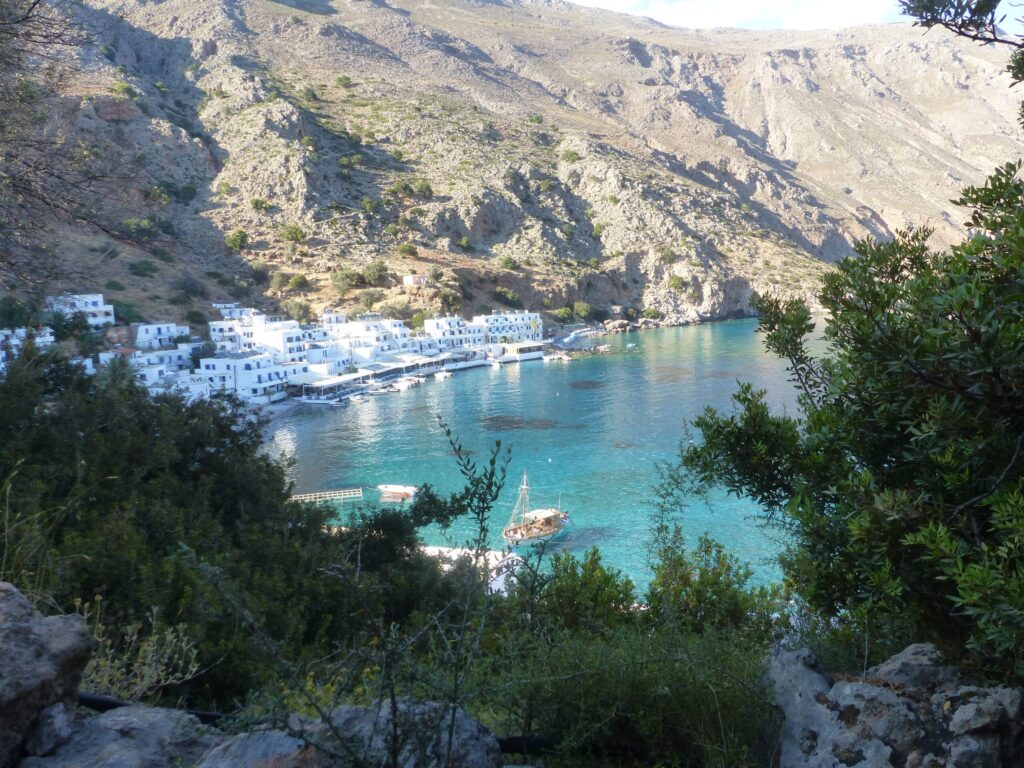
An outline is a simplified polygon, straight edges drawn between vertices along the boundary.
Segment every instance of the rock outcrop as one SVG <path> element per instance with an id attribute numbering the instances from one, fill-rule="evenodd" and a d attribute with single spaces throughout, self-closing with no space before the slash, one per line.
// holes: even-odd
<path id="1" fill-rule="evenodd" d="M 986 688 L 964 684 L 956 670 L 944 664 L 936 648 L 929 644 L 912 645 L 884 663 L 870 669 L 862 679 L 830 680 L 807 649 L 777 652 L 770 662 L 768 676 L 784 718 L 781 737 L 781 768 L 1019 768 L 1024 762 L 1024 713 L 1021 690 L 1001 686 Z"/>
<path id="2" fill-rule="evenodd" d="M 92 649 L 92 639 L 80 616 L 43 616 L 34 610 L 30 602 L 9 583 L 0 582 L 0 768 L 12 765 L 24 751 L 42 754 L 54 748 L 70 735 L 69 714 L 82 674 Z"/>

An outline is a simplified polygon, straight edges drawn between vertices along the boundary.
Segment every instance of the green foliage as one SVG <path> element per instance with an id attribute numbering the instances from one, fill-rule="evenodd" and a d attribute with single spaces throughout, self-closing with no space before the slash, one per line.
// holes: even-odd
<path id="1" fill-rule="evenodd" d="M 306 241 L 307 235 L 303 229 L 297 225 L 293 224 L 283 226 L 280 230 L 280 234 L 283 239 L 289 242 L 297 244 Z"/>
<path id="2" fill-rule="evenodd" d="M 664 318 L 664 314 L 655 308 L 651 307 L 645 307 L 641 312 L 641 317 L 654 320 L 660 320 Z"/>
<path id="3" fill-rule="evenodd" d="M 268 212 L 272 207 L 272 203 L 264 198 L 256 197 L 250 199 L 250 204 L 253 209 L 258 212 Z"/>
<path id="4" fill-rule="evenodd" d="M 549 192 L 553 185 L 553 181 L 549 178 L 545 178 L 540 181 L 539 186 L 541 192 Z"/>
<path id="5" fill-rule="evenodd" d="M 243 250 L 249 245 L 249 237 L 247 232 L 241 229 L 237 229 L 225 236 L 225 244 L 230 251 L 237 252 Z"/>
<path id="6" fill-rule="evenodd" d="M 128 324 L 136 322 L 143 322 L 145 318 L 134 304 L 125 301 L 111 300 L 111 304 L 114 309 L 116 321 L 120 324 Z"/>
<path id="7" fill-rule="evenodd" d="M 567 323 L 571 321 L 573 317 L 573 311 L 571 307 L 566 306 L 553 311 L 551 314 L 559 323 Z"/>
<path id="8" fill-rule="evenodd" d="M 580 319 L 584 321 L 590 319 L 593 313 L 593 309 L 587 302 L 581 301 L 576 301 L 573 305 L 573 314 Z"/>
<path id="9" fill-rule="evenodd" d="M 498 263 L 504 269 L 516 271 L 520 269 L 521 265 L 517 260 L 510 256 L 503 256 Z"/>
<path id="10" fill-rule="evenodd" d="M 376 304 L 382 300 L 384 296 L 382 291 L 375 289 L 365 289 L 360 291 L 357 298 L 360 305 L 368 311 L 372 310 Z"/>
<path id="11" fill-rule="evenodd" d="M 301 98 L 307 101 L 319 101 L 319 97 L 316 90 L 311 86 L 306 86 L 301 89 L 300 94 Z"/>
<path id="12" fill-rule="evenodd" d="M 416 256 L 418 252 L 417 248 L 411 243 L 401 243 L 396 250 L 398 254 L 406 256 Z"/>
<path id="13" fill-rule="evenodd" d="M 341 269 L 331 275 L 331 283 L 340 296 L 344 297 L 347 292 L 353 287 L 365 284 L 365 279 L 362 273 L 349 269 Z"/>
<path id="14" fill-rule="evenodd" d="M 270 279 L 269 288 L 273 291 L 282 291 L 286 289 L 289 281 L 292 276 L 290 274 L 283 272 L 276 272 L 271 275 Z"/>
<path id="15" fill-rule="evenodd" d="M 435 265 L 431 267 L 428 275 L 430 280 L 435 283 L 439 283 L 443 280 L 444 276 L 444 272 L 440 267 Z"/>
<path id="16" fill-rule="evenodd" d="M 1024 186 L 1016 163 L 999 168 L 983 187 L 966 189 L 960 204 L 972 207 L 972 237 L 947 253 L 929 253 L 925 231 L 900 232 L 891 243 L 860 242 L 860 259 L 847 259 L 826 280 L 820 299 L 827 312 L 828 355 L 815 359 L 804 341 L 814 327 L 806 306 L 765 297 L 758 302 L 768 349 L 785 358 L 800 392 L 800 418 L 771 414 L 763 393 L 745 385 L 735 397 L 737 412 L 728 416 L 710 410 L 696 422 L 705 440 L 683 452 L 683 466 L 702 482 L 717 482 L 736 493 L 752 496 L 793 535 L 793 546 L 784 563 L 790 579 L 810 605 L 824 612 L 870 610 L 878 617 L 900 617 L 953 653 L 966 651 L 983 667 L 1024 678 L 1024 555 L 1018 534 L 1024 527 L 1023 422 L 1015 389 L 1005 385 L 1024 376 L 1024 307 L 1019 280 L 1024 248 Z"/>
<path id="17" fill-rule="evenodd" d="M 442 311 L 448 314 L 454 314 L 458 312 L 461 307 L 462 299 L 460 295 L 450 289 L 444 288 L 439 293 L 439 300 Z"/>
<path id="18" fill-rule="evenodd" d="M 217 184 L 216 191 L 217 195 L 223 198 L 229 197 L 233 194 L 234 190 L 228 181 L 222 181 Z"/>
<path id="19" fill-rule="evenodd" d="M 543 123 L 543 117 L 538 114 L 531 114 L 528 118 L 528 122 L 532 124 L 539 125 Z"/>
<path id="20" fill-rule="evenodd" d="M 374 286 L 379 286 L 384 284 L 388 281 L 389 272 L 386 263 L 380 260 L 376 260 L 363 267 L 362 274 L 363 280 L 367 285 Z"/>
<path id="21" fill-rule="evenodd" d="M 573 150 L 568 150 L 563 152 L 561 156 L 562 160 L 568 163 L 575 163 L 581 160 L 581 156 L 577 152 Z"/>
<path id="22" fill-rule="evenodd" d="M 471 242 L 468 236 L 464 235 L 458 239 L 456 245 L 460 248 L 465 251 L 472 251 L 473 247 Z"/>
<path id="23" fill-rule="evenodd" d="M 132 86 L 125 82 L 118 82 L 111 86 L 110 91 L 115 95 L 130 99 L 136 99 L 140 94 Z"/>
<path id="24" fill-rule="evenodd" d="M 677 275 L 670 275 L 668 279 L 668 285 L 670 289 L 678 293 L 685 291 L 689 285 L 689 281 L 684 277 Z"/>
<path id="25" fill-rule="evenodd" d="M 502 286 L 497 286 L 493 292 L 494 297 L 500 302 L 508 306 L 517 308 L 522 306 L 522 301 L 518 293 L 513 289 Z"/>
<path id="26" fill-rule="evenodd" d="M 186 321 L 192 326 L 199 327 L 207 324 L 208 319 L 204 312 L 200 310 L 191 310 L 186 313 Z"/>
<path id="27" fill-rule="evenodd" d="M 190 298 L 201 297 L 207 297 L 207 291 L 205 285 L 198 279 L 192 275 L 188 274 L 184 274 L 175 278 L 172 282 L 172 287 L 184 295 Z"/>
<path id="28" fill-rule="evenodd" d="M 387 188 L 387 193 L 395 197 L 412 197 L 414 194 L 414 190 L 411 184 L 405 180 L 399 180 Z"/>
<path id="29" fill-rule="evenodd" d="M 551 577 L 543 593 L 542 608 L 547 621 L 564 629 L 575 631 L 604 631 L 628 621 L 634 617 L 635 594 L 632 582 L 615 569 L 607 568 L 601 561 L 600 551 L 595 547 L 585 553 L 582 560 L 567 552 L 556 553 L 551 560 Z"/>
<path id="30" fill-rule="evenodd" d="M 415 330 L 422 330 L 425 324 L 425 320 L 428 319 L 427 313 L 421 311 L 417 311 L 410 317 L 410 326 Z"/>
<path id="31" fill-rule="evenodd" d="M 344 88 L 351 88 L 354 84 L 353 80 L 349 76 L 345 75 L 341 75 L 336 78 L 335 83 L 338 86 Z"/>
<path id="32" fill-rule="evenodd" d="M 413 190 L 415 194 L 423 198 L 428 199 L 433 197 L 434 192 L 431 186 L 427 180 L 422 178 L 416 180 L 413 185 Z"/>
<path id="33" fill-rule="evenodd" d="M 160 268 L 150 260 L 144 259 L 130 262 L 129 261 L 128 268 L 129 273 L 135 276 L 143 278 L 148 278 L 154 276 L 160 272 Z"/>
<path id="34" fill-rule="evenodd" d="M 29 326 L 34 322 L 36 314 L 26 302 L 21 301 L 10 295 L 0 296 L 0 328 L 12 328 Z"/>
<path id="35" fill-rule="evenodd" d="M 290 291 L 306 291 L 310 289 L 311 285 L 306 275 L 302 274 L 298 274 L 290 277 L 287 284 L 287 289 Z"/>
<path id="36" fill-rule="evenodd" d="M 281 303 L 281 307 L 286 316 L 301 323 L 309 323 L 313 318 L 312 308 L 309 303 L 296 299 L 290 299 Z"/>
<path id="37" fill-rule="evenodd" d="M 366 214 L 371 215 L 376 212 L 379 206 L 378 202 L 368 197 L 363 197 L 361 201 L 361 208 Z"/>
<path id="38" fill-rule="evenodd" d="M 600 239 L 604 231 L 605 227 L 604 223 L 595 223 L 592 228 L 592 233 L 594 238 Z"/>
<path id="39" fill-rule="evenodd" d="M 123 284 L 116 280 L 110 280 L 105 283 L 104 288 L 110 291 L 122 291 L 126 288 Z"/>

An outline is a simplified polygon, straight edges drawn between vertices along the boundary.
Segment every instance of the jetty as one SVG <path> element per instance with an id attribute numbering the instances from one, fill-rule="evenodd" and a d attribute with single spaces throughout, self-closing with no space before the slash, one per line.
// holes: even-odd
<path id="1" fill-rule="evenodd" d="M 290 497 L 290 501 L 301 502 L 323 503 L 337 501 L 361 501 L 364 499 L 362 487 L 341 489 L 294 495 Z"/>

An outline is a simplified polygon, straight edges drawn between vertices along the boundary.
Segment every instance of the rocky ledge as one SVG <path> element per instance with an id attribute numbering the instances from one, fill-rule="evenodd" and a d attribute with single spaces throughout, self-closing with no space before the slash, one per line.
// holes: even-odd
<path id="1" fill-rule="evenodd" d="M 809 650 L 777 651 L 769 662 L 768 677 L 774 691 L 776 704 L 783 712 L 781 768 L 1018 768 L 1024 764 L 1024 715 L 1021 690 L 1005 687 L 982 687 L 966 684 L 957 670 L 945 664 L 933 644 L 915 644 L 858 678 L 832 680 L 819 666 Z"/>

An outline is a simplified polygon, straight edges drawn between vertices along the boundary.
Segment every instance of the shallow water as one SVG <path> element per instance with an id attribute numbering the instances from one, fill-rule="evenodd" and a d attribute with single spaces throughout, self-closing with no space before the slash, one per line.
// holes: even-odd
<path id="1" fill-rule="evenodd" d="M 686 424 L 708 405 L 728 409 L 739 379 L 769 391 L 769 400 L 778 407 L 791 407 L 796 397 L 782 364 L 763 351 L 754 320 L 740 320 L 628 334 L 607 339 L 613 352 L 563 363 L 537 361 L 457 372 L 454 377 L 340 408 L 307 405 L 276 418 L 267 429 L 271 451 L 289 453 L 297 459 L 292 475 L 297 493 L 387 483 L 419 486 L 427 482 L 446 493 L 461 488 L 459 471 L 436 416 L 441 416 L 476 461 L 485 461 L 495 439 L 513 450 L 508 480 L 490 521 L 493 548 L 501 548 L 500 532 L 510 512 L 524 468 L 530 475 L 532 507 L 560 505 L 571 513 L 571 527 L 551 545 L 579 553 L 598 545 L 604 560 L 644 585 L 649 579 L 647 549 L 657 464 L 675 458 Z M 693 538 L 707 531 L 752 566 L 759 581 L 775 580 L 779 572 L 772 560 L 779 543 L 750 517 L 758 510 L 750 501 L 715 493 L 709 503 L 695 499 L 683 512 L 684 531 Z M 428 544 L 460 546 L 470 533 L 457 525 L 449 534 L 427 532 Z"/>

